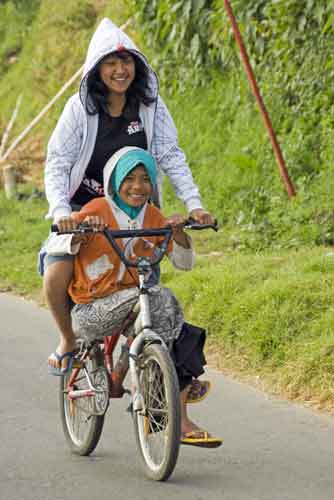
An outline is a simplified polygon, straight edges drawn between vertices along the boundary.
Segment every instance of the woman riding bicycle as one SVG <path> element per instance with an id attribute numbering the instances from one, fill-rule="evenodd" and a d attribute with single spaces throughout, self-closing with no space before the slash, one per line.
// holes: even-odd
<path id="1" fill-rule="evenodd" d="M 174 266 L 187 271 L 193 267 L 194 255 L 190 239 L 183 229 L 185 218 L 178 214 L 166 219 L 156 207 L 148 203 L 155 189 L 157 173 L 154 158 L 145 150 L 134 147 L 126 147 L 115 153 L 104 168 L 104 183 L 105 197 L 92 200 L 78 212 L 72 213 L 71 217 L 57 223 L 60 231 L 69 231 L 75 229 L 79 223 L 84 221 L 101 230 L 106 225 L 113 229 L 134 229 L 160 227 L 170 224 L 173 229 L 173 240 L 169 243 L 168 254 Z M 68 292 L 74 304 L 71 312 L 74 333 L 89 339 L 98 337 L 118 326 L 125 318 L 133 307 L 138 298 L 138 276 L 135 270 L 128 270 L 101 234 L 91 234 L 82 240 L 82 236 L 55 236 L 49 240 L 47 250 L 49 255 L 56 255 L 66 252 L 75 255 L 73 276 Z M 192 379 L 202 374 L 205 361 L 203 354 L 204 338 L 204 331 L 187 334 L 181 308 L 171 291 L 156 285 L 150 288 L 149 298 L 151 309 L 153 330 L 160 335 L 176 356 L 183 359 L 182 364 L 176 366 L 179 377 L 180 390 L 182 443 L 200 446 L 219 446 L 222 441 L 209 435 L 188 418 L 186 402 Z M 142 239 L 135 239 L 125 242 L 125 251 L 128 258 L 135 255 L 150 255 L 159 242 L 158 236 Z M 68 359 L 66 370 L 57 367 L 59 356 L 54 352 L 54 363 L 49 365 L 49 371 L 56 375 L 62 375 L 71 369 L 74 352 L 70 351 L 66 355 Z"/>

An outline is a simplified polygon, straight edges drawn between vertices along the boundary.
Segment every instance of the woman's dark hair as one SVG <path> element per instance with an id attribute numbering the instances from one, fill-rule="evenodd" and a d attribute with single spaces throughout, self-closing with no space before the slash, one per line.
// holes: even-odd
<path id="1" fill-rule="evenodd" d="M 109 89 L 101 79 L 99 69 L 102 62 L 112 54 L 121 59 L 125 59 L 129 54 L 133 57 L 135 64 L 135 77 L 127 91 L 127 103 L 126 107 L 128 111 L 138 107 L 141 102 L 147 106 L 156 100 L 150 87 L 149 82 L 149 70 L 145 63 L 137 56 L 131 52 L 125 51 L 110 53 L 96 65 L 87 76 L 87 91 L 91 99 L 86 99 L 86 109 L 88 114 L 93 115 L 101 111 L 108 112 L 108 101 Z"/>

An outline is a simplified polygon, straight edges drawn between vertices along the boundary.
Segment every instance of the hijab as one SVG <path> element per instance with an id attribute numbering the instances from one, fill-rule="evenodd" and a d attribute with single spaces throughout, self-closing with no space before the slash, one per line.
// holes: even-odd
<path id="1" fill-rule="evenodd" d="M 138 148 L 128 152 L 119 159 L 113 170 L 111 177 L 111 186 L 113 194 L 113 200 L 118 207 L 132 219 L 136 218 L 144 205 L 137 207 L 130 206 L 121 199 L 119 192 L 122 184 L 125 179 L 133 169 L 140 165 L 144 167 L 149 177 L 153 189 L 156 183 L 157 174 L 155 161 L 151 154 L 145 150 Z"/>

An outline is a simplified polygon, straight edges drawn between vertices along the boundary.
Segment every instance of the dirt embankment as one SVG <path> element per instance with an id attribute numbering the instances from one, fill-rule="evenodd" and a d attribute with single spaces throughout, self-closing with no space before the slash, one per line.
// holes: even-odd
<path id="1" fill-rule="evenodd" d="M 4 162 L 0 162 L 0 168 L 5 165 L 8 164 L 12 165 L 15 169 L 16 173 L 16 179 L 18 183 L 29 183 L 39 190 L 43 189 L 43 176 L 45 157 L 45 150 L 41 136 L 34 134 L 21 144 L 11 154 Z M 3 187 L 3 177 L 1 174 L 0 179 L 0 187 Z"/>

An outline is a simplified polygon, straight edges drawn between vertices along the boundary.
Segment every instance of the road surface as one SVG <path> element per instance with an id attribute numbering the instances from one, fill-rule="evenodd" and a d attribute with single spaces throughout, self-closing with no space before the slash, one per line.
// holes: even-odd
<path id="1" fill-rule="evenodd" d="M 211 432 L 224 438 L 224 445 L 216 450 L 197 449 L 193 447 L 182 447 L 174 474 L 167 483 L 156 483 L 146 479 L 142 474 L 136 450 L 131 418 L 125 411 L 127 399 L 113 400 L 108 411 L 102 438 L 94 454 L 89 457 L 78 457 L 70 454 L 63 436 L 58 411 L 58 379 L 46 374 L 46 357 L 56 347 L 57 335 L 48 311 L 22 299 L 0 293 L 1 343 L 0 468 L 0 500 L 165 500 L 334 500 L 334 418 L 320 415 L 308 409 L 283 401 L 272 399 L 255 389 L 228 379 L 213 370 L 207 374 L 213 382 L 213 390 L 205 401 L 191 408 L 191 415 Z"/>

